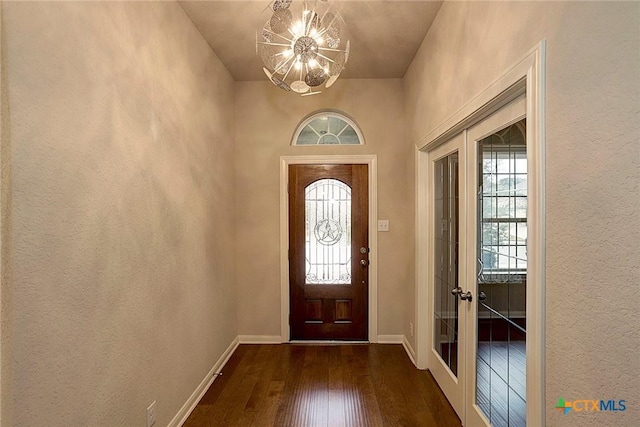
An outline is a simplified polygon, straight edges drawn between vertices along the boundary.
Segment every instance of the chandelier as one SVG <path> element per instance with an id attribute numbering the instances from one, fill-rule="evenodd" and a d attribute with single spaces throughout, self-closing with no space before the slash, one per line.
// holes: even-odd
<path id="1" fill-rule="evenodd" d="M 328 88 L 333 85 L 345 67 L 349 57 L 350 43 L 346 38 L 343 18 L 337 11 L 332 11 L 325 0 L 321 2 L 302 0 L 300 10 L 293 12 L 290 7 L 293 0 L 274 0 L 268 8 L 274 12 L 262 28 L 260 36 L 256 35 L 256 48 L 264 64 L 263 70 L 273 84 L 286 91 L 292 91 L 305 96 L 318 94 L 322 85 Z"/>

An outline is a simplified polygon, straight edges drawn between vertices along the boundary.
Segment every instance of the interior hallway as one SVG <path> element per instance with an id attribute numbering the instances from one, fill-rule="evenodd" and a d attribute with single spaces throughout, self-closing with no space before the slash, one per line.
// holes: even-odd
<path id="1" fill-rule="evenodd" d="M 292 134 L 305 116 L 320 110 L 338 110 L 355 118 L 367 141 L 363 146 L 340 147 L 339 154 L 378 156 L 378 218 L 390 220 L 390 232 L 380 233 L 376 333 L 370 341 L 404 343 L 411 353 L 424 354 L 418 346 L 416 273 L 424 262 L 415 258 L 419 225 L 416 221 L 416 146 L 425 138 L 445 130 L 440 126 L 544 40 L 546 44 L 544 217 L 546 246 L 544 277 L 544 389 L 538 392 L 547 426 L 633 425 L 640 417 L 638 402 L 606 419 L 565 415 L 554 406 L 559 399 L 632 399 L 640 388 L 639 292 L 640 250 L 640 149 L 640 2 L 444 1 L 403 77 L 343 79 L 317 97 L 292 97 L 266 80 L 236 80 L 185 12 L 183 2 L 169 1 L 0 1 L 0 230 L 1 236 L 0 337 L 0 426 L 144 426 L 149 405 L 156 401 L 157 426 L 178 427 L 200 395 L 218 362 L 239 342 L 278 342 L 282 339 L 280 237 L 280 163 L 283 156 L 336 155 L 336 147 L 291 147 Z M 378 378 L 389 388 L 399 379 L 393 372 Z M 218 379 L 215 386 L 235 383 L 232 375 Z M 401 412 L 412 418 L 419 410 L 410 405 Z M 228 14 L 228 20 L 244 22 L 244 16 Z M 240 347 L 239 354 L 262 349 Z"/>

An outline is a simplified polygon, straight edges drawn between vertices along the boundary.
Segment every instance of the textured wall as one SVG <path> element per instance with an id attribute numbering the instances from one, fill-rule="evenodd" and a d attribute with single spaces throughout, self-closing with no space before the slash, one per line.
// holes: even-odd
<path id="1" fill-rule="evenodd" d="M 3 283 L 3 293 L 13 291 L 12 313 L 5 320 L 13 337 L 11 403 L 3 402 L 14 420 L 3 419 L 3 425 L 50 426 L 145 425 L 146 407 L 157 399 L 158 426 L 168 424 L 237 334 L 234 271 L 233 81 L 177 3 L 118 2 L 110 3 L 77 2 L 27 3 L 3 2 L 3 56 L 10 108 L 9 137 L 3 140 L 3 149 L 8 146 L 12 170 L 10 213 L 11 227 L 1 244 L 12 246 L 12 277 Z"/>
<path id="2" fill-rule="evenodd" d="M 412 143 L 417 142 L 521 58 L 542 39 L 547 39 L 546 182 L 546 407 L 547 426 L 635 425 L 640 414 L 639 388 L 638 287 L 640 280 L 639 225 L 640 119 L 640 4 L 605 2 L 468 2 L 445 2 L 405 78 L 405 84 Z M 566 399 L 628 399 L 628 409 L 625 413 L 577 414 L 563 415 L 552 407 L 560 396 Z"/>
<path id="3" fill-rule="evenodd" d="M 390 232 L 378 233 L 379 269 L 378 292 L 379 309 L 378 334 L 403 334 L 407 321 L 408 293 L 413 287 L 414 265 L 413 235 L 414 231 L 413 214 L 413 150 L 406 141 L 401 79 L 391 80 L 356 80 L 338 81 L 331 89 L 317 96 L 303 97 L 284 92 L 267 82 L 236 82 L 236 129 L 237 239 L 238 259 L 237 272 L 239 304 L 238 315 L 239 333 L 253 335 L 280 335 L 279 161 L 281 155 L 344 154 L 378 154 L 378 218 L 390 220 Z M 335 146 L 293 147 L 289 145 L 294 131 L 301 120 L 311 112 L 328 108 L 341 110 L 350 116 L 359 124 L 366 141 L 366 146 Z"/>

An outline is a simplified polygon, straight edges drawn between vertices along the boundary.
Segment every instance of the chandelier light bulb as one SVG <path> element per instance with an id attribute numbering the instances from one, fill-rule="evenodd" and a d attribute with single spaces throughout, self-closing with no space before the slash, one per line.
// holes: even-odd
<path id="1" fill-rule="evenodd" d="M 264 71 L 271 82 L 283 90 L 296 92 L 304 96 L 321 93 L 317 88 L 324 83 L 327 88 L 334 83 L 344 69 L 350 54 L 350 43 L 345 33 L 344 21 L 339 13 L 331 7 L 327 1 L 316 2 L 285 0 L 273 0 L 269 7 L 271 15 L 261 29 L 262 37 L 257 40 L 257 48 L 264 64 Z"/>

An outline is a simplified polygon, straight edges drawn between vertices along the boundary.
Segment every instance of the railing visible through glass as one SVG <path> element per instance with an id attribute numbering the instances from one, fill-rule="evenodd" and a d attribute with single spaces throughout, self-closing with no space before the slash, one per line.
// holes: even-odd
<path id="1" fill-rule="evenodd" d="M 477 270 L 478 292 L 476 402 L 493 426 L 526 426 L 526 333 L 527 221 L 527 180 L 526 123 L 524 119 L 480 141 L 478 147 L 479 160 L 478 215 Z"/>
<path id="2" fill-rule="evenodd" d="M 333 179 L 324 179 L 313 182 L 305 190 L 305 242 L 306 284 L 351 284 L 351 188 L 343 182 Z"/>

